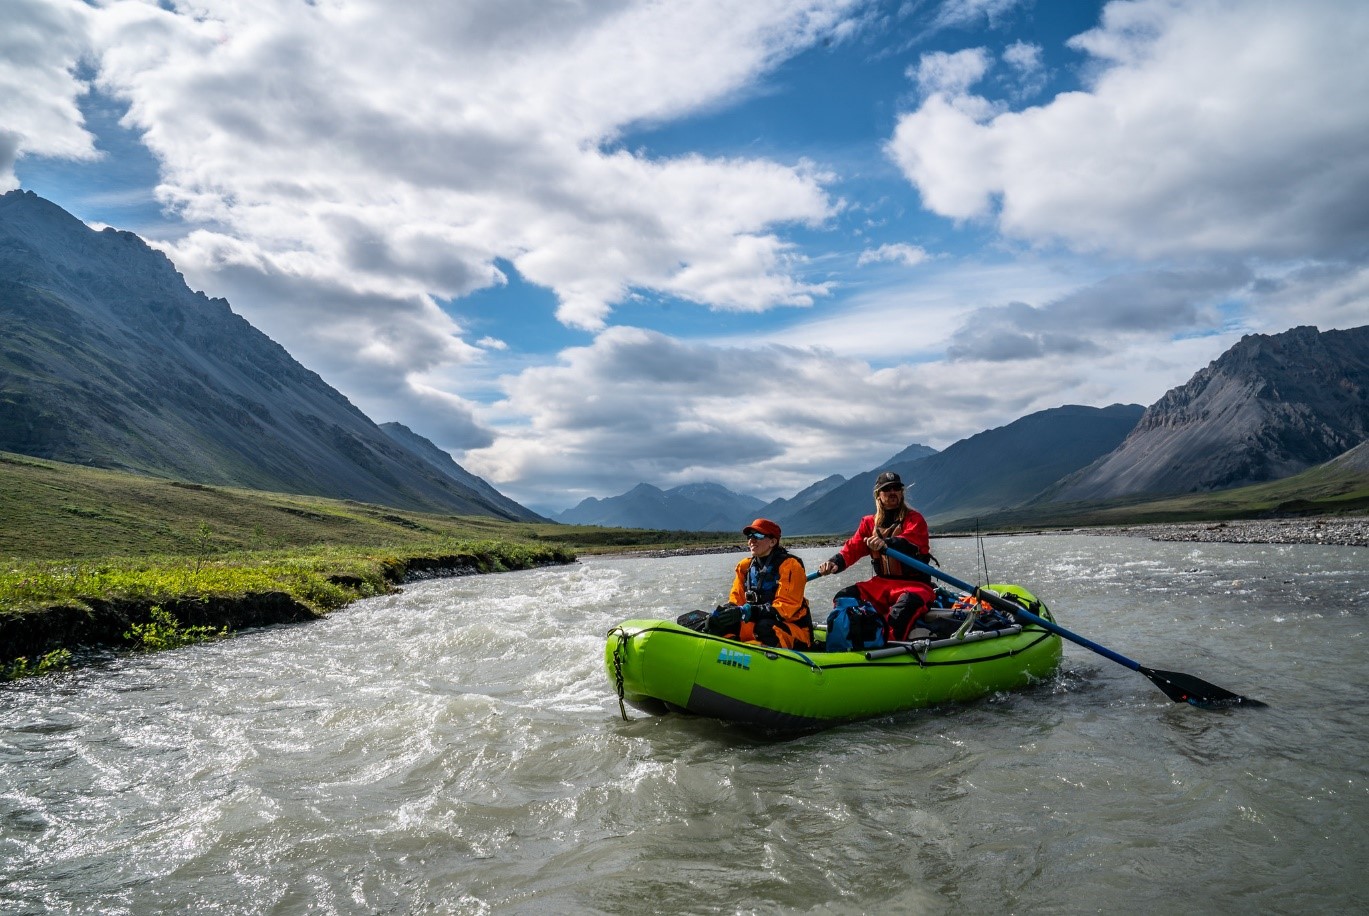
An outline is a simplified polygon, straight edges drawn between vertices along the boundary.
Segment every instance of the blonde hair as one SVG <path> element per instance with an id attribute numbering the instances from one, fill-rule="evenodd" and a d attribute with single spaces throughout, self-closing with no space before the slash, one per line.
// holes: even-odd
<path id="1" fill-rule="evenodd" d="M 887 510 L 881 505 L 878 492 L 875 496 L 874 528 L 884 537 L 888 537 L 891 533 L 896 533 L 906 515 L 908 507 L 905 499 L 901 499 L 896 509 Z M 884 529 L 888 529 L 887 533 Z"/>

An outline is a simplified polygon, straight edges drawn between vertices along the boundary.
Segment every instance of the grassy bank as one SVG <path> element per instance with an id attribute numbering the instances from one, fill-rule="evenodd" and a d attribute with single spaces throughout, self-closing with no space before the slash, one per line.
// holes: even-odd
<path id="1" fill-rule="evenodd" d="M 180 631 L 199 633 L 313 619 L 361 598 L 388 593 L 413 575 L 451 575 L 505 571 L 574 561 L 576 554 L 736 543 L 736 534 L 661 532 L 526 523 L 408 511 L 350 501 L 183 483 L 0 453 L 0 677 L 51 668 L 71 650 L 143 647 L 161 642 L 176 644 Z"/>
<path id="2" fill-rule="evenodd" d="M 210 556 L 163 555 L 59 561 L 10 561 L 0 573 L 0 678 L 36 673 L 55 666 L 54 659 L 83 658 L 83 650 L 174 648 L 192 640 L 185 635 L 222 636 L 239 629 L 315 619 L 360 598 L 390 593 L 414 575 L 456 575 L 506 571 L 574 561 L 574 553 L 559 547 L 492 541 L 443 542 L 399 552 L 327 547 L 287 551 L 232 551 Z"/>

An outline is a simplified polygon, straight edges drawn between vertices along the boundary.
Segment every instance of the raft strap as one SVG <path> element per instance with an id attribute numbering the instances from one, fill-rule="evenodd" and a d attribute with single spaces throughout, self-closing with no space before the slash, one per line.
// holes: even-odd
<path id="1" fill-rule="evenodd" d="M 613 661 L 615 685 L 622 718 L 625 722 L 631 721 L 626 712 L 624 702 L 625 689 L 622 668 L 621 650 L 625 640 L 629 638 L 629 634 L 620 626 L 616 626 L 608 632 L 610 636 L 617 634 L 617 639 L 613 652 Z"/>

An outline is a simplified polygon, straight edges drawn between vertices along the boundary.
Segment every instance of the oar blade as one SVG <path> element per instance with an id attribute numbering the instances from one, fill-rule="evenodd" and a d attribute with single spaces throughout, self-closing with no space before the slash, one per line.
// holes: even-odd
<path id="1" fill-rule="evenodd" d="M 1137 670 L 1151 681 L 1175 703 L 1186 703 L 1203 708 L 1214 708 L 1233 706 L 1263 707 L 1267 704 L 1231 692 L 1203 680 L 1184 673 L 1159 670 L 1141 666 Z"/>

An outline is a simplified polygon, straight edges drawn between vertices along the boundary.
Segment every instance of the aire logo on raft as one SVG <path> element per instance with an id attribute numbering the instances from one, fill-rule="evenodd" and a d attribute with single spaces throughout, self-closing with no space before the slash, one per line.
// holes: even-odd
<path id="1" fill-rule="evenodd" d="M 751 655 L 748 653 L 728 648 L 722 648 L 716 661 L 720 664 L 736 667 L 749 670 Z"/>

